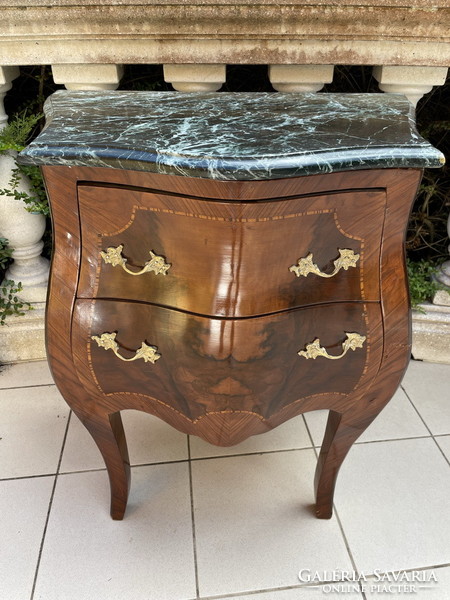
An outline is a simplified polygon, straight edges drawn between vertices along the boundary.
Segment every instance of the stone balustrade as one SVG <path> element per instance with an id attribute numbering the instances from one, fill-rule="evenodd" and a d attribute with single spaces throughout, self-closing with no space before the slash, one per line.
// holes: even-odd
<path id="1" fill-rule="evenodd" d="M 267 64 L 270 82 L 275 90 L 286 92 L 317 92 L 333 80 L 334 64 L 373 65 L 373 75 L 383 92 L 405 94 L 414 105 L 433 87 L 444 84 L 450 64 L 450 7 L 447 0 L 367 0 L 335 2 L 330 0 L 258 0 L 251 2 L 240 0 L 227 3 L 205 0 L 189 3 L 184 0 L 79 0 L 4 0 L 0 23 L 0 128 L 6 124 L 7 117 L 3 109 L 3 99 L 19 72 L 17 65 L 51 64 L 54 81 L 70 90 L 110 90 L 118 88 L 126 64 L 163 64 L 164 79 L 177 91 L 218 91 L 226 82 L 226 64 Z M 43 216 L 28 214 L 18 201 L 0 195 L 0 234 L 9 238 L 14 250 L 14 262 L 7 274 L 23 284 L 23 298 L 32 302 L 35 309 L 22 317 L 8 317 L 8 325 L 0 329 L 0 363 L 44 358 L 43 314 L 48 264 L 40 255 L 42 246 Z M 0 155 L 0 188 L 7 187 L 15 160 L 9 155 Z M 448 327 L 450 307 L 434 306 L 433 328 L 440 317 L 446 328 L 443 341 L 450 348 Z M 449 260 L 439 277 L 447 283 L 450 268 Z M 435 301 L 445 304 L 450 296 L 441 295 Z M 445 359 L 450 363 L 450 349 Z"/>

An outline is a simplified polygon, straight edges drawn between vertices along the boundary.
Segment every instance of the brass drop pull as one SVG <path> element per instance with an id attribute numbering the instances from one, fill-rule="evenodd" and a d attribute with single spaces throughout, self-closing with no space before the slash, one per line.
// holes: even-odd
<path id="1" fill-rule="evenodd" d="M 151 251 L 149 251 L 151 259 L 145 263 L 143 268 L 139 271 L 132 271 L 126 266 L 127 260 L 122 255 L 123 245 L 119 245 L 118 247 L 108 247 L 106 251 L 101 251 L 100 254 L 103 260 L 107 264 L 111 264 L 113 267 L 120 266 L 130 275 L 140 275 L 152 271 L 156 274 L 166 275 L 171 265 L 165 262 L 164 257 L 157 255 Z"/>
<path id="2" fill-rule="evenodd" d="M 118 353 L 119 347 L 118 343 L 115 340 L 117 334 L 116 332 L 110 333 L 106 332 L 98 336 L 91 336 L 91 338 L 97 342 L 98 346 L 103 348 L 106 350 L 112 350 L 117 357 L 123 361 L 129 362 L 137 360 L 142 358 L 146 362 L 150 362 L 154 364 L 161 356 L 157 351 L 157 347 L 148 345 L 144 342 L 142 342 L 141 347 L 136 351 L 135 356 L 129 359 L 125 358 Z"/>
<path id="3" fill-rule="evenodd" d="M 343 352 L 337 356 L 329 355 L 326 349 L 320 345 L 320 341 L 318 337 L 311 343 L 306 345 L 305 350 L 299 351 L 298 355 L 306 358 L 307 359 L 315 359 L 319 356 L 333 360 L 341 359 L 349 350 L 355 351 L 355 349 L 363 347 L 366 337 L 356 333 L 346 333 L 347 338 L 342 344 Z"/>
<path id="4" fill-rule="evenodd" d="M 312 273 L 324 278 L 330 278 L 334 276 L 342 269 L 347 270 L 351 267 L 356 267 L 356 264 L 360 257 L 360 254 L 355 254 L 353 250 L 349 249 L 338 249 L 340 254 L 339 258 L 334 261 L 334 265 L 335 267 L 333 272 L 328 274 L 322 272 L 319 268 L 313 261 L 313 254 L 309 253 L 307 257 L 298 260 L 297 265 L 293 265 L 289 267 L 289 271 L 294 272 L 298 278 L 301 275 L 305 277 L 310 273 Z"/>

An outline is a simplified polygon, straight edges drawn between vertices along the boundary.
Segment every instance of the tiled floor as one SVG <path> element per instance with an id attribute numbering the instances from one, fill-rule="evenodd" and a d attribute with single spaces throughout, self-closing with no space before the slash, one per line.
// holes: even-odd
<path id="1" fill-rule="evenodd" d="M 5 367 L 0 373 L 0 600 L 170 600 L 220 598 L 239 600 L 306 600 L 332 597 L 348 599 L 415 598 L 426 600 L 450 600 L 450 366 L 413 362 L 396 397 L 349 453 L 338 480 L 334 517 L 328 522 L 313 517 L 313 473 L 324 424 L 324 413 L 311 413 L 288 422 L 276 430 L 229 449 L 217 448 L 179 433 L 149 415 L 128 411 L 124 416 L 133 467 L 131 495 L 125 519 L 121 523 L 110 520 L 107 474 L 95 445 L 59 395 L 44 362 Z M 333 571 L 355 571 L 366 577 L 367 581 L 332 583 Z M 392 576 L 378 574 L 395 570 L 398 581 Z M 316 573 L 320 581 L 306 581 Z"/>

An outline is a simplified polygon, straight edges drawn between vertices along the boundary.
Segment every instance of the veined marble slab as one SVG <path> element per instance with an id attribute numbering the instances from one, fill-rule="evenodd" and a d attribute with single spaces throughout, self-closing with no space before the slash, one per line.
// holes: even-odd
<path id="1" fill-rule="evenodd" d="M 418 168 L 442 166 L 445 160 L 443 155 L 420 136 L 415 127 L 413 107 L 404 96 L 391 94 L 227 93 L 136 92 L 130 91 L 84 92 L 58 91 L 47 100 L 44 108 L 47 119 L 46 129 L 21 153 L 19 160 L 23 164 L 107 167 L 222 180 L 246 180 L 269 179 L 369 168 Z"/>

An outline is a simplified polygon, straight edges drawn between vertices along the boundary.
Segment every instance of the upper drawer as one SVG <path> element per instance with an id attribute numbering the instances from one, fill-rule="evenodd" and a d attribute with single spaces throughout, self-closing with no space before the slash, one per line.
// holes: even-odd
<path id="1" fill-rule="evenodd" d="M 385 195 L 384 190 L 360 190 L 286 199 L 255 202 L 220 202 L 153 192 L 104 186 L 80 185 L 78 190 L 81 219 L 82 258 L 77 297 L 113 298 L 143 301 L 205 315 L 233 317 L 259 315 L 301 306 L 332 301 L 379 300 L 379 258 L 384 217 Z"/>

